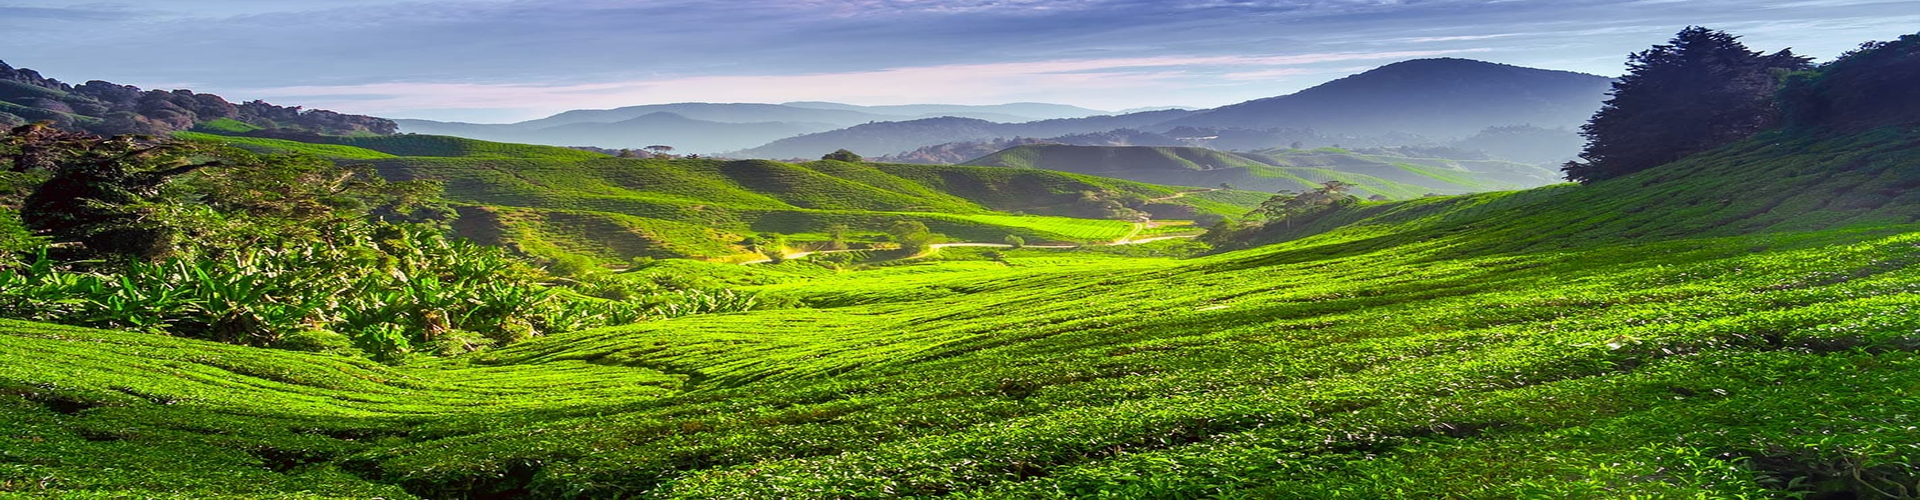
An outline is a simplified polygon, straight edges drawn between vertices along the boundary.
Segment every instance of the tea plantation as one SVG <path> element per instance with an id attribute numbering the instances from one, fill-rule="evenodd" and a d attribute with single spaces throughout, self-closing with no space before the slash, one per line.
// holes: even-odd
<path id="1" fill-rule="evenodd" d="M 685 317 L 548 336 L 453 358 L 390 366 L 353 358 L 21 322 L 0 322 L 0 493 L 75 497 L 240 498 L 891 498 L 1897 498 L 1920 492 L 1920 201 L 1911 189 L 1920 155 L 1920 129 L 1882 129 L 1849 135 L 1768 134 L 1653 170 L 1579 186 L 1353 205 L 1263 237 L 1267 245 L 1185 260 L 1035 249 L 1005 250 L 997 261 L 927 261 L 838 273 L 796 262 L 763 267 L 675 265 L 686 273 L 705 270 L 794 307 Z M 838 218 L 837 198 L 774 198 L 726 176 L 730 168 L 812 171 L 828 168 L 928 182 L 948 171 L 832 164 L 679 163 L 697 181 L 640 195 L 615 180 L 643 160 L 590 160 L 571 167 L 595 173 L 551 194 L 527 188 L 480 191 L 481 175 L 558 187 L 554 166 L 505 159 L 461 162 L 473 177 L 446 177 L 454 194 L 558 211 L 590 203 L 685 211 L 684 197 L 731 196 L 738 213 L 799 213 Z M 959 218 L 995 216 L 959 196 L 928 198 Z M 451 160 L 380 164 L 397 172 L 453 172 Z"/>
<path id="2" fill-rule="evenodd" d="M 997 243 L 1012 235 L 1036 244 L 1109 243 L 1130 234 L 1135 216 L 1182 221 L 1199 215 L 1237 217 L 1265 199 L 1266 193 L 1222 190 L 1183 196 L 1179 188 L 1059 172 L 959 166 L 900 165 L 823 161 L 795 164 L 759 160 L 741 161 L 690 158 L 629 159 L 558 147 L 497 143 L 444 136 L 414 135 L 359 137 L 313 136 L 300 141 L 237 135 L 233 128 L 205 127 L 210 132 L 181 132 L 179 138 L 221 143 L 265 153 L 299 152 L 373 167 L 392 180 L 432 180 L 444 185 L 446 198 L 463 206 L 460 232 L 465 237 L 543 258 L 581 257 L 616 266 L 635 258 L 694 258 L 722 261 L 760 258 L 741 242 L 759 234 L 787 238 L 795 250 L 828 240 L 831 230 L 840 226 L 852 242 L 875 242 L 892 223 L 916 221 L 950 240 Z"/>

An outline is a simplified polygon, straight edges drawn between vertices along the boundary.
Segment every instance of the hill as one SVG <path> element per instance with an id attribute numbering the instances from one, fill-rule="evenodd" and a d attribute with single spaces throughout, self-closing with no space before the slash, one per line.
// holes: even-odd
<path id="1" fill-rule="evenodd" d="M 1908 405 L 1919 358 L 1910 309 L 1920 305 L 1915 198 L 1899 187 L 1920 146 L 1920 129 L 1762 137 L 1677 164 L 1591 185 L 1362 205 L 1349 225 L 1331 221 L 1284 243 L 1183 262 L 1113 257 L 1065 260 L 1034 250 L 1010 252 L 1005 262 L 930 264 L 815 278 L 781 277 L 760 289 L 813 307 L 691 317 L 559 335 L 439 363 L 393 367 L 326 355 L 257 349 L 149 335 L 9 322 L 0 324 L 0 415 L 17 438 L 0 478 L 14 492 L 277 496 L 319 491 L 336 497 L 637 496 L 676 498 L 836 496 L 863 491 L 904 495 L 1185 497 L 1735 497 L 1853 495 L 1920 479 L 1905 453 L 1920 438 Z"/>
<path id="2" fill-rule="evenodd" d="M 147 333 L 148 324 L 113 331 L 0 319 L 0 495 L 69 497 L 424 498 L 815 498 L 882 497 L 1029 498 L 1907 498 L 1919 493 L 1920 314 L 1920 117 L 1892 113 L 1826 114 L 1876 101 L 1847 91 L 1878 88 L 1895 107 L 1915 101 L 1874 68 L 1913 68 L 1919 36 L 1801 74 L 1779 95 L 1791 125 L 1618 177 L 1511 192 L 1334 205 L 1310 218 L 1256 230 L 1246 248 L 1186 260 L 1022 247 L 962 261 L 916 261 L 850 271 L 800 262 L 745 267 L 685 261 L 652 264 L 622 278 L 724 280 L 781 307 L 684 316 L 541 336 L 464 355 L 389 365 L 334 353 L 255 348 Z M 847 181 L 902 195 L 935 181 L 999 175 L 1079 176 L 1030 169 L 701 161 L 671 163 L 671 176 L 711 179 L 684 192 L 733 204 L 879 206 L 905 200 L 882 193 L 841 198 L 810 187 Z M 493 171 L 565 192 L 604 192 L 623 175 L 648 176 L 653 160 L 450 159 L 457 160 L 606 170 L 592 178 L 516 168 Z M 0 285 L 9 300 L 53 285 L 6 262 Z M 951 211 L 987 202 L 958 197 L 931 200 Z M 758 181 L 784 186 L 777 190 L 736 189 Z M 106 297 L 103 308 L 145 297 Z M 602 178 L 608 186 L 559 183 Z"/>
<path id="3" fill-rule="evenodd" d="M 864 164 L 824 161 L 795 164 L 757 160 L 625 159 L 561 160 L 453 158 L 388 158 L 368 161 L 387 177 L 396 180 L 432 179 L 444 183 L 447 198 L 474 207 L 462 213 L 473 218 L 463 232 L 487 243 L 507 245 L 535 255 L 579 254 L 619 263 L 633 257 L 731 258 L 746 253 L 737 244 L 754 233 L 786 234 L 793 245 L 824 242 L 831 226 L 845 225 L 860 239 L 870 239 L 898 220 L 920 221 L 934 231 L 961 241 L 998 242 L 1011 234 L 1035 243 L 1081 243 L 1116 239 L 1126 234 L 1133 213 L 1180 220 L 1199 214 L 1238 215 L 1248 208 L 1235 198 L 1203 197 L 1157 200 L 1177 195 L 1176 189 L 1124 181 L 1042 171 L 1021 172 L 981 167 Z"/>
<path id="4" fill-rule="evenodd" d="M 872 155 L 929 156 L 916 149 L 1021 138 L 1046 138 L 1132 129 L 1163 134 L 1178 141 L 1177 145 L 1238 149 L 1266 149 L 1303 141 L 1312 145 L 1383 146 L 1448 144 L 1496 126 L 1574 129 L 1601 106 L 1611 79 L 1569 72 L 1543 70 L 1462 59 L 1423 59 L 1392 64 L 1291 94 L 1205 110 L 1166 109 L 1100 117 L 1008 124 L 948 118 L 867 124 L 779 140 L 767 145 L 726 154 L 733 157 L 768 158 L 811 157 L 841 148 Z M 1512 159 L 1529 162 L 1542 157 L 1566 158 L 1578 152 L 1578 143 L 1568 147 L 1565 133 L 1529 147 L 1511 146 L 1497 138 L 1481 137 L 1477 145 L 1501 150 Z"/>
<path id="5" fill-rule="evenodd" d="M 730 150 L 796 135 L 835 129 L 836 125 L 814 122 L 727 122 L 696 119 L 672 112 L 658 111 L 610 122 L 573 121 L 574 116 L 540 125 L 524 124 L 497 125 L 431 122 L 420 120 L 396 120 L 402 131 L 427 135 L 449 135 L 501 142 L 567 146 L 591 146 L 613 149 L 638 149 L 654 145 L 668 145 L 682 152 L 705 154 Z"/>
<path id="6" fill-rule="evenodd" d="M 361 134 L 392 134 L 397 128 L 393 122 L 379 118 L 273 105 L 258 100 L 235 104 L 213 94 L 197 94 L 188 90 L 160 91 L 95 80 L 76 86 L 45 77 L 30 69 L 17 69 L 0 61 L 0 126 L 9 127 L 37 121 L 48 121 L 58 128 L 107 135 L 127 134 L 160 135 L 187 130 L 210 123 L 227 123 L 250 129 L 276 129 L 340 135 Z"/>
<path id="7" fill-rule="evenodd" d="M 1162 110 L 1120 115 L 1034 121 L 1022 123 L 998 123 L 975 119 L 946 117 L 896 122 L 882 122 L 782 139 L 759 147 L 728 153 L 724 156 L 744 158 L 811 158 L 839 149 L 849 149 L 861 154 L 884 155 L 903 152 L 926 146 L 961 141 L 1019 137 L 1049 137 L 1144 127 L 1191 113 L 1183 110 Z"/>
<path id="8" fill-rule="evenodd" d="M 1045 169 L 1127 179 L 1158 184 L 1190 186 L 1217 186 L 1223 184 L 1258 191 L 1306 191 L 1332 179 L 1354 184 L 1354 192 L 1362 196 L 1380 195 L 1390 198 L 1411 198 L 1430 193 L 1451 194 L 1542 186 L 1558 182 L 1556 172 L 1528 165 L 1486 159 L 1472 160 L 1403 156 L 1389 151 L 1367 154 L 1332 148 L 1313 150 L 1272 150 L 1249 153 L 1234 153 L 1187 147 L 1108 147 L 1045 144 L 1014 147 L 967 162 L 971 165 Z"/>
<path id="9" fill-rule="evenodd" d="M 1378 135 L 1392 130 L 1444 140 L 1466 137 L 1488 127 L 1526 125 L 1550 128 L 1576 128 L 1598 109 L 1609 87 L 1610 78 L 1569 72 L 1544 70 L 1462 59 L 1443 58 L 1415 60 L 1395 63 L 1290 94 L 1220 107 L 1168 122 L 1164 126 L 1238 128 L 1307 127 L 1326 134 Z"/>
<path id="10" fill-rule="evenodd" d="M 862 106 L 821 102 L 799 102 L 780 104 L 733 103 L 681 103 L 634 106 L 601 110 L 572 110 L 544 118 L 508 124 L 481 124 L 416 120 L 395 120 L 404 131 L 423 134 L 450 135 L 496 141 L 569 146 L 593 146 L 607 148 L 637 148 L 660 143 L 687 152 L 706 154 L 744 149 L 789 137 L 875 122 L 912 120 L 941 117 L 955 117 L 1002 122 L 1019 122 L 1092 116 L 1102 112 L 1077 107 L 1038 103 L 1018 103 L 986 106 L 936 105 Z"/>

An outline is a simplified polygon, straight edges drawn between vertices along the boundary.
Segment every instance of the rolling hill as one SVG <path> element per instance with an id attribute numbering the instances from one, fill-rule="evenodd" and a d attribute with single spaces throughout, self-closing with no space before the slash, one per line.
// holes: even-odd
<path id="1" fill-rule="evenodd" d="M 603 262 L 624 262 L 634 257 L 728 259 L 752 258 L 740 242 L 754 234 L 782 234 L 796 247 L 824 242 L 829 227 L 843 224 L 860 240 L 873 240 L 895 221 L 912 220 L 959 241 L 999 242 L 1011 234 L 1037 244 L 1102 242 L 1128 235 L 1134 213 L 1165 219 L 1185 219 L 1201 214 L 1238 216 L 1260 200 L 1258 195 L 1180 196 L 1180 189 L 1121 180 L 1036 170 L 1022 171 L 984 167 L 874 164 L 821 161 L 793 164 L 761 160 L 673 159 L 625 159 L 566 148 L 498 143 L 453 137 L 405 134 L 385 137 L 300 137 L 301 141 L 185 132 L 184 138 L 218 141 L 261 152 L 301 152 L 372 166 L 391 180 L 435 180 L 443 184 L 446 198 L 462 205 L 458 228 L 464 237 L 542 257 L 587 256 Z"/>
<path id="2" fill-rule="evenodd" d="M 1334 203 L 1304 219 L 1253 228 L 1243 247 L 1188 259 L 1043 248 L 997 249 L 969 260 L 919 260 L 851 270 L 794 261 L 751 267 L 688 261 L 658 263 L 613 279 L 697 278 L 724 281 L 777 307 L 682 316 L 539 336 L 464 354 L 385 364 L 338 352 L 259 348 L 151 333 L 143 324 L 112 331 L 0 319 L 0 496 L 207 498 L 1445 498 L 1911 498 L 1920 491 L 1920 208 L 1920 112 L 1912 81 L 1920 75 L 1920 34 L 1853 53 L 1794 78 L 1777 96 L 1788 125 L 1615 177 L 1522 190 L 1393 201 Z M 759 207 L 795 216 L 886 215 L 920 202 L 926 217 L 1016 218 L 984 210 L 1083 198 L 1082 185 L 1152 196 L 1167 188 L 1035 169 L 703 160 L 555 159 L 547 148 L 429 139 L 414 143 L 325 144 L 325 150 L 364 156 L 432 151 L 485 151 L 494 156 L 372 159 L 395 177 L 443 178 L 459 196 L 576 206 L 591 200 L 744 214 Z M 1198 166 L 1230 161 L 1323 162 L 1283 150 L 1227 157 L 1201 150 L 1114 151 Z M 29 294 L 45 285 L 11 262 L 0 267 L 0 293 Z M 576 210 L 466 205 L 506 217 L 565 218 Z M 580 234 L 641 223 L 621 218 Z"/>
<path id="3" fill-rule="evenodd" d="M 1331 148 L 1311 150 L 1271 150 L 1248 153 L 1235 153 L 1188 147 L 1109 147 L 1042 144 L 1015 147 L 967 162 L 971 165 L 1043 169 L 1103 176 L 1160 184 L 1187 186 L 1217 186 L 1223 184 L 1256 191 L 1306 191 L 1332 179 L 1354 184 L 1353 192 L 1363 197 L 1374 195 L 1403 199 L 1432 193 L 1449 194 L 1535 187 L 1559 182 L 1558 173 L 1540 167 L 1494 160 L 1466 160 L 1401 156 L 1384 151 L 1376 155 Z"/>
<path id="4" fill-rule="evenodd" d="M 822 102 L 798 102 L 781 104 L 730 103 L 681 103 L 634 106 L 601 110 L 574 110 L 535 120 L 506 124 L 481 124 L 402 119 L 395 120 L 404 132 L 435 135 L 451 135 L 496 141 L 568 146 L 591 146 L 607 148 L 638 148 L 656 144 L 669 145 L 685 152 L 709 154 L 761 145 L 783 138 L 875 122 L 901 121 L 941 117 L 956 117 L 1003 122 L 1020 122 L 1099 115 L 1103 112 L 1077 107 L 1038 103 L 1018 103 L 985 106 L 935 105 L 862 106 Z"/>
<path id="5" fill-rule="evenodd" d="M 565 334 L 444 361 L 392 367 L 331 355 L 250 348 L 146 334 L 0 322 L 0 420 L 11 433 L 0 488 L 24 493 L 465 498 L 514 496 L 703 498 L 832 497 L 852 494 L 999 497 L 1681 497 L 1851 496 L 1920 478 L 1908 457 L 1915 433 L 1916 308 L 1918 206 L 1909 185 L 1920 131 L 1905 127 L 1856 133 L 1767 135 L 1661 168 L 1589 185 L 1359 205 L 1266 246 L 1186 261 L 1009 251 L 1003 262 L 933 263 L 819 277 L 790 264 L 766 269 L 760 290 L 810 307 L 691 317 Z"/>

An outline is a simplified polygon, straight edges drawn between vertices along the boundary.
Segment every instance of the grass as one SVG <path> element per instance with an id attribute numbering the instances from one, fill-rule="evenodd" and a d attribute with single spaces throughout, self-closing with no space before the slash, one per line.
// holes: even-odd
<path id="1" fill-rule="evenodd" d="M 1920 296 L 1920 236 L 1909 181 L 1920 130 L 1884 130 L 1849 136 L 1771 135 L 1652 171 L 1593 185 L 1360 205 L 1280 234 L 1268 246 L 1186 260 L 1007 249 L 1001 261 L 920 261 L 851 272 L 794 262 L 759 268 L 675 261 L 641 273 L 710 274 L 804 308 L 704 315 L 562 334 L 426 365 L 386 367 L 349 359 L 18 322 L 0 322 L 0 491 L 62 495 L 186 496 L 804 498 L 939 496 L 962 498 L 1707 498 L 1914 496 L 1920 477 Z"/>
<path id="2" fill-rule="evenodd" d="M 1212 187 L 1223 183 L 1258 191 L 1307 191 L 1333 179 L 1353 184 L 1352 192 L 1363 197 L 1377 195 L 1395 199 L 1410 199 L 1429 193 L 1452 194 L 1533 187 L 1556 182 L 1558 174 L 1536 166 L 1493 160 L 1462 160 L 1359 153 L 1332 148 L 1309 150 L 1270 150 L 1243 154 L 1188 147 L 1108 147 L 1053 145 L 1032 145 L 1013 148 L 967 162 L 976 165 L 1047 169 L 1117 177 L 1161 184 Z"/>
<path id="3" fill-rule="evenodd" d="M 1082 193 L 1109 193 L 1105 196 L 1145 199 L 1173 196 L 1173 188 L 1071 174 L 978 167 L 856 164 L 828 161 L 794 164 L 765 161 L 595 159 L 586 161 L 515 158 L 407 158 L 378 159 L 372 162 L 386 177 L 397 179 L 435 179 L 443 182 L 451 199 L 466 204 L 544 215 L 519 217 L 516 228 L 482 228 L 533 252 L 566 252 L 620 262 L 635 256 L 731 259 L 745 251 L 733 245 L 748 234 L 820 235 L 833 225 L 845 225 L 858 234 L 874 236 L 898 220 L 917 220 L 956 241 L 998 242 L 1013 234 L 1036 244 L 1104 242 L 1124 237 L 1131 229 L 1126 221 L 1064 217 L 1099 212 L 1100 202 L 1088 201 Z M 1203 213 L 1238 215 L 1257 202 L 1251 195 L 1173 198 L 1151 206 L 1176 216 Z M 649 226 L 656 231 L 610 231 L 588 227 L 618 219 L 625 226 Z M 704 230 L 711 236 L 698 244 L 682 237 Z M 595 233 L 609 235 L 607 241 L 590 241 Z"/>
<path id="4" fill-rule="evenodd" d="M 335 160 L 369 160 L 395 158 L 396 156 L 378 151 L 350 146 L 327 144 L 318 144 L 278 139 L 224 135 L 212 133 L 183 131 L 174 133 L 174 137 L 188 140 L 223 143 L 262 154 L 303 153 Z M 209 130 L 225 130 L 232 127 L 222 128 L 217 124 Z"/>

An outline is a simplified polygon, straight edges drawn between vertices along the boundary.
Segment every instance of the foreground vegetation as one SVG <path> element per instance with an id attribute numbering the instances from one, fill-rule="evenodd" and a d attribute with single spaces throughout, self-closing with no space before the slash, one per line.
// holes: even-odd
<path id="1" fill-rule="evenodd" d="M 1496 203 L 1403 202 L 1430 211 L 1387 232 L 1388 217 L 1266 247 L 1187 261 L 1018 251 L 995 261 L 934 262 L 820 277 L 796 263 L 760 269 L 759 291 L 809 308 L 698 316 L 551 336 L 436 363 L 387 368 L 324 355 L 253 350 L 134 334 L 11 323 L 3 330 L 11 446 L 0 479 L 11 491 L 143 491 L 151 494 L 478 497 L 500 495 L 737 498 L 907 495 L 1189 497 L 1624 496 L 1713 498 L 1845 492 L 1911 495 L 1917 479 L 1915 417 L 1920 324 L 1906 310 L 1919 304 L 1920 225 L 1859 218 L 1838 229 L 1760 223 L 1713 238 L 1672 235 L 1622 244 L 1608 224 L 1566 228 L 1561 222 L 1605 214 L 1588 197 L 1619 196 L 1665 174 L 1657 170 L 1579 188 L 1543 191 Z M 1831 158 L 1843 165 L 1904 165 L 1905 149 Z M 1690 186 L 1702 198 L 1765 191 L 1740 181 Z M 1887 137 L 1866 135 L 1779 146 L 1804 151 Z M 1509 233 L 1557 231 L 1554 245 L 1513 245 Z M 577 385 L 571 400 L 546 400 L 556 376 Z M 1668 174 L 1721 165 L 1712 156 L 1672 167 Z M 49 358 L 83 367 L 79 371 L 37 369 Z M 482 378 L 448 394 L 431 388 L 469 377 Z M 392 404 L 378 395 L 398 389 L 414 394 Z M 1788 158 L 1813 171 L 1834 165 Z M 151 456 L 192 457 L 154 466 Z M 181 377 L 118 376 L 156 371 Z M 487 402 L 457 406 L 476 392 Z"/>

